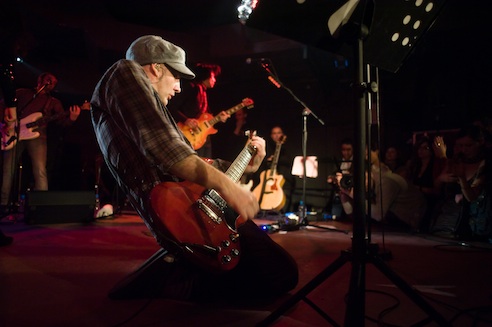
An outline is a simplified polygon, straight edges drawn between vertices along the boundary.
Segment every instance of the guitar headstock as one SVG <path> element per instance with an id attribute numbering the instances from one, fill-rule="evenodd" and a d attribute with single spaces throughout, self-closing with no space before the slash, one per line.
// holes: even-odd
<path id="1" fill-rule="evenodd" d="M 81 105 L 80 106 L 81 110 L 90 110 L 91 107 L 90 102 L 86 101 Z"/>
<path id="2" fill-rule="evenodd" d="M 256 146 L 251 146 L 250 141 L 251 143 L 252 138 L 257 135 L 257 132 L 253 130 L 253 131 L 248 130 L 244 132 L 245 136 L 249 137 L 248 138 L 248 141 L 247 139 L 245 148 L 246 147 L 250 148 L 251 153 L 255 153 L 257 149 Z"/>
<path id="3" fill-rule="evenodd" d="M 253 130 L 253 131 L 248 130 L 244 132 L 245 136 L 249 137 L 248 138 L 248 140 L 250 140 L 255 136 L 257 135 L 257 131 Z"/>
<path id="4" fill-rule="evenodd" d="M 286 135 L 282 135 L 279 139 L 277 143 L 278 144 L 284 144 L 287 138 L 287 137 Z"/>
<path id="5" fill-rule="evenodd" d="M 251 109 L 254 105 L 254 103 L 252 99 L 248 98 L 244 98 L 242 101 L 243 108 L 244 107 L 248 109 Z"/>

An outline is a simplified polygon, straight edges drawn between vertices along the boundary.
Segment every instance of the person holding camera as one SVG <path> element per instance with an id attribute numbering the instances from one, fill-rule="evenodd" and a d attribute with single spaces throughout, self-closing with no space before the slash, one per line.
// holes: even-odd
<path id="1" fill-rule="evenodd" d="M 347 192 L 350 192 L 352 185 L 352 171 L 353 149 L 353 141 L 349 138 L 344 138 L 341 143 L 341 158 L 338 170 L 332 175 L 328 176 L 327 181 L 328 183 L 333 185 L 334 189 L 331 205 L 331 214 L 333 217 L 345 219 L 350 219 L 352 210 L 350 206 L 347 206 L 346 202 L 341 201 L 341 189 L 343 189 Z"/>
<path id="2" fill-rule="evenodd" d="M 366 185 L 368 197 L 368 203 L 371 204 L 367 212 L 368 216 L 375 221 L 397 226 L 412 231 L 417 231 L 421 220 L 426 210 L 426 201 L 419 189 L 414 185 L 409 183 L 400 175 L 392 172 L 385 164 L 379 160 L 379 150 L 370 150 L 370 179 L 366 178 Z M 352 214 L 353 208 L 353 189 L 340 187 L 341 201 L 347 214 Z M 368 176 L 368 172 L 366 172 L 366 177 Z M 370 186 L 367 184 L 370 180 Z"/>

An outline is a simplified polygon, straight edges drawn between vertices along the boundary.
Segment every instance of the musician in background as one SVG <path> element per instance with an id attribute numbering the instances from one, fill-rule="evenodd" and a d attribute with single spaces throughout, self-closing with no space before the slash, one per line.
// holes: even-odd
<path id="1" fill-rule="evenodd" d="M 19 8 L 17 4 L 14 0 L 0 1 L 0 44 L 2 45 L 0 49 L 0 108 L 4 110 L 3 128 L 8 129 L 16 119 L 17 100 L 15 96 L 15 58 L 20 49 L 19 42 L 20 35 L 22 30 L 22 26 Z M 13 243 L 13 237 L 6 235 L 0 229 L 0 246 L 7 246 Z M 3 209 L 0 215 L 4 217 Z"/>
<path id="2" fill-rule="evenodd" d="M 210 110 L 207 91 L 214 88 L 217 81 L 217 77 L 221 72 L 221 67 L 215 64 L 197 63 L 193 70 L 196 76 L 194 80 L 187 82 L 182 85 L 184 91 L 182 95 L 177 96 L 175 100 L 169 106 L 171 112 L 175 120 L 183 123 L 190 128 L 196 128 L 198 125 L 198 119 L 205 113 L 213 114 Z M 207 158 L 212 158 L 212 144 L 209 136 L 207 141 L 201 148 L 197 150 L 198 155 Z M 224 110 L 219 114 L 221 122 L 225 123 L 230 116 Z"/>
<path id="3" fill-rule="evenodd" d="M 272 164 L 273 159 L 277 144 L 281 143 L 280 151 L 276 170 L 279 175 L 282 175 L 284 182 L 282 189 L 286 197 L 286 202 L 284 206 L 280 211 L 284 212 L 290 210 L 292 196 L 295 186 L 295 178 L 292 174 L 292 167 L 294 156 L 290 154 L 284 143 L 288 141 L 283 129 L 280 125 L 274 125 L 270 131 L 270 139 L 267 143 L 267 160 L 265 169 L 270 169 Z"/>
<path id="4" fill-rule="evenodd" d="M 52 96 L 51 93 L 57 85 L 58 80 L 53 74 L 45 72 L 39 75 L 37 79 L 37 84 L 35 88 L 21 88 L 16 90 L 17 106 L 17 111 L 16 115 L 21 121 L 10 125 L 9 135 L 17 136 L 17 126 L 22 127 L 22 119 L 37 113 L 42 113 L 42 119 L 36 121 L 39 125 L 34 132 L 39 132 L 39 136 L 32 139 L 18 140 L 14 143 L 12 148 L 3 151 L 3 178 L 0 199 L 0 204 L 3 214 L 8 208 L 12 186 L 15 173 L 20 159 L 23 153 L 26 148 L 31 161 L 34 180 L 34 190 L 48 190 L 48 175 L 47 171 L 48 151 L 48 129 L 47 122 L 51 120 L 58 125 L 65 127 L 71 125 L 78 117 L 80 113 L 80 107 L 75 105 L 70 107 L 66 114 L 60 100 Z M 12 120 L 6 115 L 3 120 Z"/>
<path id="5" fill-rule="evenodd" d="M 145 222 L 158 244 L 168 251 L 165 256 L 152 260 L 111 291 L 109 296 L 114 299 L 152 297 L 160 297 L 184 300 L 227 300 L 252 298 L 263 299 L 280 295 L 294 288 L 298 278 L 297 266 L 292 257 L 252 221 L 258 211 L 258 204 L 252 193 L 242 188 L 223 172 L 230 166 L 222 160 L 204 160 L 198 156 L 173 119 L 167 106 L 181 90 L 180 79 L 193 79 L 196 75 L 186 66 L 184 50 L 159 36 L 146 35 L 138 38 L 131 44 L 126 53 L 126 60 L 119 60 L 108 69 L 96 86 L 91 102 L 92 119 L 98 143 L 108 167 L 134 208 Z M 227 204 L 227 208 L 234 210 L 245 222 L 237 227 L 241 249 L 238 265 L 223 274 L 212 273 L 183 254 L 200 255 L 200 251 L 188 252 L 184 245 L 179 245 L 172 239 L 180 237 L 164 227 L 165 223 L 186 226 L 186 220 L 201 220 L 190 207 L 198 202 L 183 203 L 189 200 L 183 183 L 216 191 Z M 244 172 L 255 172 L 265 157 L 265 139 L 252 135 L 251 143 L 256 149 Z M 166 195 L 166 200 L 177 202 L 173 208 L 155 208 L 152 203 L 162 199 L 152 191 L 167 186 L 183 190 Z M 195 231 L 187 230 L 182 232 L 187 234 L 200 233 L 207 234 L 206 227 Z M 154 214 L 158 209 L 171 210 L 158 217 Z M 209 252 L 211 258 L 217 255 Z"/>

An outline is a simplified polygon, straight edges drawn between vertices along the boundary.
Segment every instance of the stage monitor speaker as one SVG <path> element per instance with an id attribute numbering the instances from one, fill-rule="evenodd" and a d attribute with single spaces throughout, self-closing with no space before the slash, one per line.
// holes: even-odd
<path id="1" fill-rule="evenodd" d="M 25 210 L 25 221 L 30 224 L 48 224 L 71 223 L 87 223 L 94 220 L 94 213 L 96 200 L 94 191 L 29 191 L 27 195 Z"/>

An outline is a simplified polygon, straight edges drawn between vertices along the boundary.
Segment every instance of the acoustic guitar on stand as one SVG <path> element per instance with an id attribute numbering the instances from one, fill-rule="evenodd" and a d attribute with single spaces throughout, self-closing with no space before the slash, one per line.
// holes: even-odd
<path id="1" fill-rule="evenodd" d="M 182 122 L 178 122 L 178 127 L 182 132 L 191 144 L 194 149 L 197 150 L 201 148 L 205 143 L 208 135 L 215 134 L 219 131 L 213 127 L 216 123 L 220 121 L 220 114 L 215 116 L 214 116 L 209 113 L 203 113 L 197 120 L 199 125 L 195 128 L 191 128 Z M 249 98 L 244 98 L 242 102 L 231 108 L 225 111 L 227 114 L 231 115 L 243 108 L 251 109 L 254 105 L 253 100 Z"/>
<path id="2" fill-rule="evenodd" d="M 180 250 L 183 255 L 191 261 L 200 266 L 214 272 L 224 272 L 232 269 L 239 263 L 240 251 L 239 235 L 236 228 L 244 223 L 245 219 L 237 215 L 214 189 L 206 189 L 199 185 L 188 181 L 180 182 L 163 182 L 155 186 L 151 191 L 150 198 L 151 207 L 153 212 L 155 227 L 169 239 L 170 246 Z M 250 144 L 251 137 L 256 134 L 250 131 L 248 141 L 238 156 L 225 173 L 230 178 L 235 182 L 239 181 L 251 159 L 256 152 L 256 148 Z"/>
<path id="3" fill-rule="evenodd" d="M 276 141 L 276 148 L 273 157 L 270 169 L 265 170 L 260 173 L 260 182 L 253 191 L 253 193 L 257 199 L 261 210 L 280 210 L 286 204 L 286 197 L 282 188 L 285 182 L 284 176 L 277 173 L 277 168 L 281 147 L 285 143 L 287 136 L 283 135 L 277 143 Z"/>
<path id="4" fill-rule="evenodd" d="M 63 112 L 46 117 L 40 112 L 33 113 L 24 118 L 20 119 L 18 126 L 14 126 L 8 130 L 5 124 L 0 126 L 1 132 L 1 150 L 10 150 L 15 146 L 18 140 L 29 140 L 34 139 L 40 136 L 40 133 L 36 129 L 42 126 L 46 126 L 49 122 L 70 114 L 67 110 Z M 85 102 L 79 107 L 83 110 L 90 110 L 90 102 Z M 18 133 L 14 132 L 17 128 Z"/>

